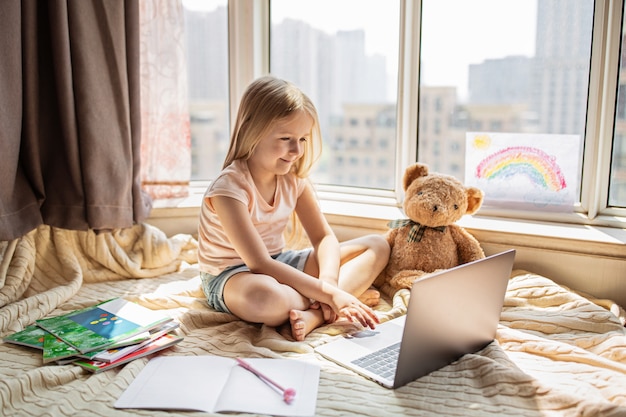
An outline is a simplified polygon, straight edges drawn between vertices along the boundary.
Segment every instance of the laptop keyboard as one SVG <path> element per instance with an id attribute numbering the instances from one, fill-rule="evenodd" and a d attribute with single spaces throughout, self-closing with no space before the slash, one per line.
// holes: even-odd
<path id="1" fill-rule="evenodd" d="M 352 363 L 365 369 L 375 374 L 388 379 L 392 378 L 395 374 L 399 352 L 400 342 L 391 345 L 352 361 Z"/>

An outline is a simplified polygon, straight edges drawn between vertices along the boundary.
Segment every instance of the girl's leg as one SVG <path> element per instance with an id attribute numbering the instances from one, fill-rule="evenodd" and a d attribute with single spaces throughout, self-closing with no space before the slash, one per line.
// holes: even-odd
<path id="1" fill-rule="evenodd" d="M 311 331 L 322 324 L 324 320 L 320 309 L 311 309 L 309 299 L 304 297 L 291 287 L 280 283 L 270 276 L 245 272 L 241 272 L 231 277 L 227 282 L 224 288 L 224 300 L 228 308 L 233 314 L 246 321 L 264 324 L 275 327 L 281 325 L 289 320 L 291 324 L 292 336 L 297 340 L 301 341 Z"/>
<path id="2" fill-rule="evenodd" d="M 341 263 L 338 287 L 361 299 L 366 305 L 374 306 L 379 303 L 380 295 L 377 291 L 370 288 L 375 279 L 387 264 L 390 252 L 390 248 L 384 236 L 372 234 L 346 241 L 340 243 L 340 255 Z M 319 269 L 313 253 L 307 261 L 304 271 L 313 276 L 319 276 Z"/>
<path id="3" fill-rule="evenodd" d="M 343 242 L 340 243 L 341 267 L 340 266 L 339 287 L 342 289 L 358 297 L 366 304 L 371 306 L 379 304 L 380 296 L 378 292 L 370 289 L 373 282 L 385 267 L 388 261 L 390 252 L 390 248 L 385 238 L 381 235 L 372 234 Z"/>

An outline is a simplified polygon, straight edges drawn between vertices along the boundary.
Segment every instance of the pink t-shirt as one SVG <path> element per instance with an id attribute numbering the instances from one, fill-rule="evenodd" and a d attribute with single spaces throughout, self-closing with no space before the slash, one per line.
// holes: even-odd
<path id="1" fill-rule="evenodd" d="M 274 255 L 282 252 L 285 244 L 283 234 L 285 228 L 301 194 L 306 186 L 306 181 L 291 173 L 277 177 L 277 184 L 273 205 L 269 205 L 258 192 L 248 168 L 246 160 L 236 160 L 223 170 L 221 174 L 215 179 L 205 193 L 200 214 L 198 239 L 199 247 L 198 254 L 199 270 L 216 276 L 227 267 L 245 263 L 232 246 L 211 203 L 211 197 L 222 196 L 233 198 L 243 203 L 247 208 L 251 219 L 266 247 L 269 254 Z"/>

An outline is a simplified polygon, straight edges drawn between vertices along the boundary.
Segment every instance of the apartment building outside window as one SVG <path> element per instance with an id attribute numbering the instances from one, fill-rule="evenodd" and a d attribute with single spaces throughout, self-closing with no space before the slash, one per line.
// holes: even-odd
<path id="1" fill-rule="evenodd" d="M 382 190 L 397 193 L 399 174 L 409 162 L 426 162 L 433 170 L 468 180 L 467 158 L 473 138 L 504 140 L 509 148 L 536 147 L 548 152 L 564 143 L 573 150 L 562 167 L 574 178 L 566 184 L 575 196 L 571 205 L 557 209 L 581 213 L 591 221 L 603 213 L 621 218 L 626 210 L 626 122 L 624 106 L 626 86 L 620 46 L 600 45 L 603 38 L 623 40 L 622 4 L 606 1 L 578 0 L 523 0 L 502 2 L 498 0 L 269 0 L 265 17 L 269 35 L 266 71 L 295 83 L 311 97 L 318 107 L 324 140 L 324 154 L 312 178 L 318 186 L 346 187 L 366 196 Z M 223 87 L 228 84 L 228 2 L 215 0 L 214 9 L 193 10 L 191 0 L 182 1 L 188 10 L 190 102 L 193 144 L 205 150 L 191 150 L 194 157 L 193 179 L 209 179 L 220 166 L 229 138 L 228 116 L 229 100 L 238 100 Z M 197 40 L 206 27 L 219 31 Z M 194 60 L 204 63 L 204 69 L 191 69 Z M 519 176 L 536 174 L 518 167 Z M 612 91 L 608 96 L 601 89 Z"/>

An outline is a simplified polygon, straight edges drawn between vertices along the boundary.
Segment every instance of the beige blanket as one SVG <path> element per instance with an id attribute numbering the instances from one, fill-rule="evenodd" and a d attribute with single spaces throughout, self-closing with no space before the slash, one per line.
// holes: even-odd
<path id="1" fill-rule="evenodd" d="M 304 342 L 292 342 L 288 328 L 273 328 L 245 323 L 229 315 L 213 311 L 205 304 L 195 264 L 197 243 L 189 236 L 165 237 L 160 231 L 145 225 L 111 234 L 96 235 L 90 232 L 71 232 L 42 227 L 21 239 L 0 244 L 0 336 L 17 331 L 39 318 L 67 312 L 112 297 L 121 296 L 153 309 L 163 310 L 179 321 L 185 341 L 159 354 L 166 355 L 207 355 L 296 358 L 316 362 L 322 366 L 316 414 L 328 416 L 355 415 L 537 416 L 626 415 L 626 335 L 623 310 L 608 300 L 591 300 L 536 274 L 516 270 L 511 279 L 496 341 L 478 353 L 465 356 L 456 362 L 397 390 L 388 390 L 325 360 L 313 352 L 314 347 L 355 328 L 352 324 L 338 323 L 315 330 Z M 92 374 L 75 365 L 42 365 L 40 351 L 0 343 L 0 416 L 48 416 L 197 415 L 201 413 L 172 413 L 144 410 L 115 410 L 112 404 L 149 360 L 144 358 L 100 374 Z M 409 292 L 401 291 L 378 308 L 382 320 L 404 314 Z"/>

